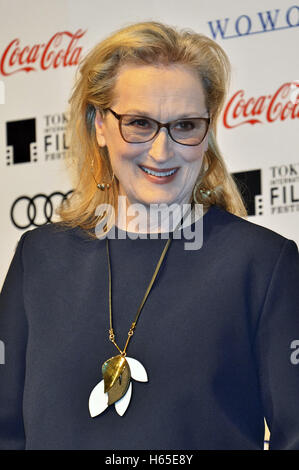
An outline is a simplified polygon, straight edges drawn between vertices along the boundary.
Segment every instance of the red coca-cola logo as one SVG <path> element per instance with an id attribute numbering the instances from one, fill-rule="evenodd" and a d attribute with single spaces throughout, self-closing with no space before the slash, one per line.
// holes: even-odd
<path id="1" fill-rule="evenodd" d="M 244 90 L 237 91 L 229 100 L 224 110 L 223 117 L 223 123 L 226 128 L 231 129 L 244 124 L 261 124 L 267 122 L 271 123 L 279 120 L 283 121 L 287 119 L 294 119 L 299 118 L 299 81 L 284 83 L 276 92 L 271 95 L 264 95 L 257 98 L 251 97 L 246 100 Z"/>
<path id="2" fill-rule="evenodd" d="M 59 32 L 53 35 L 47 43 L 39 44 L 35 44 L 32 46 L 21 46 L 18 38 L 12 40 L 8 45 L 2 54 L 0 61 L 0 73 L 4 76 L 8 76 L 22 71 L 26 72 L 37 71 L 38 69 L 45 70 L 51 68 L 55 69 L 61 67 L 73 66 L 78 64 L 82 48 L 77 46 L 77 42 L 86 33 L 80 29 L 74 33 L 67 31 Z"/>

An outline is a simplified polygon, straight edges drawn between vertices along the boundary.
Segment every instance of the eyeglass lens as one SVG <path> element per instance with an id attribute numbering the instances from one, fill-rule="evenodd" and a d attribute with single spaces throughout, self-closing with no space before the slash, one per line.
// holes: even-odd
<path id="1" fill-rule="evenodd" d="M 183 119 L 175 121 L 171 124 L 169 131 L 171 136 L 176 142 L 188 145 L 197 145 L 202 141 L 206 134 L 208 126 L 208 121 L 200 118 L 192 118 L 188 119 Z M 124 139 L 133 143 L 141 143 L 152 139 L 157 131 L 159 126 L 155 121 L 148 118 L 138 116 L 126 115 L 122 115 L 121 128 Z"/>

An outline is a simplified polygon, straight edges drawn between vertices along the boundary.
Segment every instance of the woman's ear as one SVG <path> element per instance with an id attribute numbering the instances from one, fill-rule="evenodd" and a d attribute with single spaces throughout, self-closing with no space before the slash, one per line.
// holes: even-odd
<path id="1" fill-rule="evenodd" d="M 103 118 L 100 113 L 99 110 L 96 110 L 95 123 L 96 136 L 98 144 L 101 147 L 105 147 L 106 145 L 106 141 L 104 133 L 104 127 Z"/>

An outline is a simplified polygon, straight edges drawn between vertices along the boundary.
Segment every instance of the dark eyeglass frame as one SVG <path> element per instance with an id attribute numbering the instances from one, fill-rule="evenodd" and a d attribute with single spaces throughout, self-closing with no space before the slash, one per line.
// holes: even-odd
<path id="1" fill-rule="evenodd" d="M 110 108 L 106 108 L 106 110 L 111 112 L 119 122 L 119 130 L 122 137 L 127 143 L 136 144 L 140 144 L 148 142 L 152 140 L 156 137 L 159 132 L 161 128 L 165 127 L 166 128 L 171 139 L 175 142 L 181 145 L 190 146 L 196 146 L 200 145 L 206 136 L 208 132 L 211 120 L 210 116 L 209 118 L 200 117 L 193 117 L 178 119 L 171 121 L 167 123 L 162 123 L 154 119 L 143 116 L 128 114 L 119 114 Z M 174 139 L 171 133 L 170 126 L 174 123 L 180 121 L 189 120 L 191 119 L 204 120 L 208 122 L 207 129 L 202 139 L 199 143 L 193 144 L 188 144 L 180 142 Z M 154 135 L 150 139 L 140 142 L 131 142 L 127 140 L 124 136 L 122 132 L 122 120 L 124 116 L 130 116 L 138 118 L 148 119 L 149 120 L 156 123 L 158 127 Z"/>

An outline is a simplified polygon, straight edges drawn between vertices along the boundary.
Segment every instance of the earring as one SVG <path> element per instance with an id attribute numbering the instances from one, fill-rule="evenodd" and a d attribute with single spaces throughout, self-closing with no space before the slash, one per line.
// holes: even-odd
<path id="1" fill-rule="evenodd" d="M 206 196 L 210 196 L 213 191 L 214 193 L 214 190 L 203 188 L 202 188 L 198 191 L 201 193 Z"/>
<path id="2" fill-rule="evenodd" d="M 202 196 L 209 198 L 211 195 L 215 193 L 214 189 L 210 189 L 203 187 L 199 189 L 199 193 L 200 192 Z M 196 183 L 193 190 L 193 198 L 196 203 L 198 203 L 196 195 L 197 189 L 200 185 L 202 183 Z"/>
<path id="3" fill-rule="evenodd" d="M 114 180 L 114 173 L 113 171 L 113 176 L 111 182 L 109 183 L 103 183 L 105 182 L 97 183 L 97 182 L 94 177 L 93 171 L 94 167 L 94 161 L 92 158 L 91 164 L 92 170 L 92 174 L 97 187 L 99 189 L 103 191 L 106 189 L 108 189 L 107 190 L 111 188 L 113 180 Z"/>
<path id="4" fill-rule="evenodd" d="M 114 177 L 114 173 L 113 172 L 113 177 L 110 183 L 96 183 L 98 188 L 99 189 L 103 191 L 106 189 L 110 189 L 111 188 Z"/>

